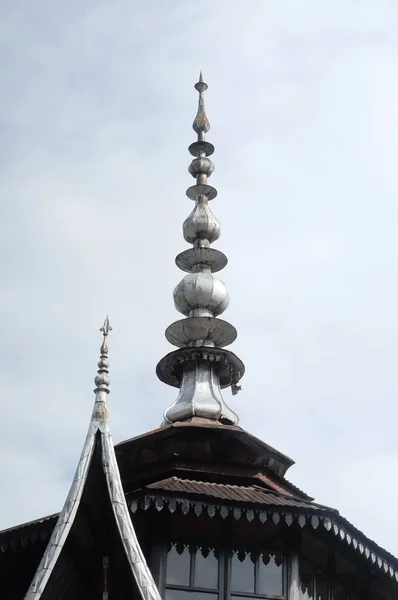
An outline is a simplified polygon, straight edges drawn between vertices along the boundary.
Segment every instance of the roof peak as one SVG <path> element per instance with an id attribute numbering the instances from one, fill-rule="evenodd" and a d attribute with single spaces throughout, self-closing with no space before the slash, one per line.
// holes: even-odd
<path id="1" fill-rule="evenodd" d="M 108 420 L 107 401 L 110 382 L 109 378 L 107 338 L 111 329 L 107 316 L 102 328 L 103 340 L 100 350 L 100 356 L 98 372 L 95 378 L 95 401 L 88 431 L 72 485 L 41 561 L 24 600 L 40 600 L 45 591 L 50 578 L 59 560 L 69 534 L 74 526 L 80 503 L 87 486 L 87 482 L 93 461 L 99 461 L 105 478 L 109 501 L 111 505 L 121 543 L 126 555 L 129 566 L 134 577 L 143 600 L 161 600 L 136 536 L 127 505 L 117 463 Z M 57 595 L 52 588 L 50 593 Z"/>

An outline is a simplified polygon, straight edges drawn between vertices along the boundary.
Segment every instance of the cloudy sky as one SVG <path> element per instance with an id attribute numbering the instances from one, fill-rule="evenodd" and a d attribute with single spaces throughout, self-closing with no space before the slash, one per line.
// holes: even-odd
<path id="1" fill-rule="evenodd" d="M 1 110 L 0 170 L 1 315 L 0 528 L 56 512 L 63 504 L 84 440 L 93 402 L 93 381 L 101 338 L 99 329 L 108 311 L 114 328 L 110 342 L 112 389 L 109 401 L 115 443 L 156 427 L 177 392 L 156 380 L 155 364 L 171 348 L 164 338 L 164 329 L 179 317 L 173 306 L 172 291 L 182 276 L 173 257 L 187 247 L 180 226 L 192 207 L 184 191 L 193 182 L 187 171 L 197 95 L 193 87 L 201 67 L 209 84 L 205 103 L 212 128 L 207 138 L 216 145 L 212 183 L 220 193 L 211 206 L 224 228 L 217 246 L 230 257 L 223 274 L 232 300 L 224 317 L 237 327 L 239 336 L 232 348 L 247 364 L 242 393 L 225 399 L 240 414 L 242 426 L 296 460 L 288 478 L 322 503 L 331 505 L 382 546 L 398 555 L 398 527 L 395 513 L 398 502 L 397 365 L 398 325 L 398 180 L 398 4 L 394 1 L 316 0 L 175 1 L 2 0 L 0 10 Z"/>

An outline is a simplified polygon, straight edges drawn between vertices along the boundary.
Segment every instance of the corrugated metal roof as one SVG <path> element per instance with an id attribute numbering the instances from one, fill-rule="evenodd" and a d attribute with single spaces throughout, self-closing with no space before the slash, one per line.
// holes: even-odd
<path id="1" fill-rule="evenodd" d="M 315 504 L 312 502 L 279 493 L 256 486 L 243 486 L 191 480 L 173 477 L 147 485 L 147 489 L 157 489 L 168 492 L 211 496 L 215 498 L 238 502 L 252 503 L 273 506 L 283 506 L 307 509 L 328 510 L 334 510 Z"/>
<path id="2" fill-rule="evenodd" d="M 276 524 L 285 522 L 290 528 L 295 523 L 302 527 L 309 527 L 315 530 L 319 527 L 338 538 L 367 560 L 369 565 L 373 566 L 390 575 L 398 583 L 398 559 L 372 541 L 345 519 L 341 517 L 337 511 L 329 507 L 296 499 L 294 505 L 291 497 L 287 497 L 288 502 L 283 502 L 279 495 L 279 506 L 275 506 L 275 493 L 260 489 L 261 495 L 268 496 L 268 502 L 257 503 L 249 508 L 250 500 L 245 496 L 246 501 L 235 505 L 230 502 L 231 498 L 227 494 L 225 488 L 247 488 L 247 486 L 238 486 L 217 484 L 171 478 L 151 486 L 153 491 L 142 497 L 134 500 L 129 504 L 133 514 L 139 509 L 147 510 L 153 508 L 158 511 L 166 509 L 172 514 L 177 510 L 185 514 L 207 515 L 211 518 L 216 517 L 224 520 L 230 516 L 236 519 L 246 518 L 249 522 L 256 520 L 262 524 L 270 518 Z M 224 487 L 224 499 L 228 497 L 229 503 L 223 502 L 218 494 L 215 503 L 213 499 L 215 490 L 219 487 Z M 214 492 L 206 497 L 206 490 Z M 242 494 L 238 494 L 233 499 L 241 498 Z M 196 494 L 198 498 L 192 498 Z"/>
<path id="3" fill-rule="evenodd" d="M 46 517 L 25 523 L 0 531 L 0 552 L 4 552 L 10 548 L 14 549 L 21 545 L 23 547 L 29 542 L 34 543 L 39 540 L 47 540 L 50 536 L 59 515 L 57 513 Z"/>
<path id="4" fill-rule="evenodd" d="M 24 528 L 30 527 L 34 525 L 40 525 L 45 522 L 53 520 L 55 522 L 59 515 L 59 513 L 54 513 L 54 514 L 27 522 L 8 528 L 4 529 L 0 531 L 0 536 L 2 536 Z"/>

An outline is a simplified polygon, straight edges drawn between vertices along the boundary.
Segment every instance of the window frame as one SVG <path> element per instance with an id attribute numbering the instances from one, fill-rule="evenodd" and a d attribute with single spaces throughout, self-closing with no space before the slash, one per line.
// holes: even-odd
<path id="1" fill-rule="evenodd" d="M 317 584 L 316 575 L 317 571 L 325 573 L 327 580 L 327 600 L 336 600 L 336 592 L 335 588 L 337 584 L 341 585 L 345 594 L 345 598 L 342 600 L 362 600 L 364 597 L 362 593 L 354 591 L 348 587 L 337 578 L 334 568 L 327 570 L 323 569 L 316 563 L 305 555 L 301 554 L 298 561 L 305 561 L 311 567 L 312 583 L 314 598 L 316 600 L 318 592 L 317 591 Z M 299 567 L 299 580 L 300 589 L 299 594 L 301 599 L 303 595 L 301 587 L 302 582 L 301 579 L 301 567 Z"/>
<path id="2" fill-rule="evenodd" d="M 171 584 L 167 584 L 167 556 L 169 551 L 167 547 L 169 544 L 165 544 L 162 563 L 163 576 L 162 579 L 164 592 L 168 589 L 197 592 L 199 593 L 216 594 L 220 599 L 220 587 L 221 581 L 220 570 L 221 572 L 220 556 L 218 562 L 218 583 L 217 588 L 208 588 L 195 586 L 193 585 L 195 574 L 196 553 L 204 546 L 194 544 L 182 543 L 182 545 L 188 549 L 190 558 L 189 563 L 189 585 Z M 179 545 L 179 542 L 171 542 L 171 547 Z M 209 551 L 214 551 L 214 548 L 209 547 Z"/>
<path id="3" fill-rule="evenodd" d="M 244 549 L 246 553 L 255 555 L 254 570 L 254 592 L 233 592 L 231 589 L 231 572 L 233 552 L 239 551 L 241 549 L 224 546 L 217 548 L 200 544 L 193 544 L 174 541 L 163 544 L 163 555 L 160 581 L 164 597 L 167 589 L 217 595 L 218 600 L 233 600 L 233 598 L 247 598 L 263 600 L 286 600 L 288 597 L 288 568 L 287 557 L 282 549 L 269 548 L 263 549 Z M 273 595 L 257 593 L 258 585 L 258 575 L 260 556 L 265 553 L 269 553 L 272 556 L 279 552 L 282 556 L 282 595 Z M 211 551 L 216 551 L 218 555 L 218 585 L 217 589 L 194 586 L 196 555 L 204 546 Z M 170 545 L 172 547 L 180 544 L 189 549 L 190 556 L 189 571 L 189 585 L 167 584 L 167 557 Z"/>
<path id="4" fill-rule="evenodd" d="M 249 554 L 254 554 L 256 557 L 254 563 L 254 592 L 248 592 L 232 591 L 230 587 L 231 581 L 231 577 L 227 575 L 226 582 L 227 588 L 225 599 L 230 600 L 235 597 L 250 598 L 259 598 L 265 600 L 285 600 L 287 597 L 287 560 L 284 552 L 280 549 L 270 549 L 245 550 Z M 259 569 L 259 563 L 261 555 L 268 552 L 270 555 L 274 555 L 278 552 L 280 552 L 282 556 L 282 595 L 276 595 L 262 594 L 257 592 L 258 587 Z M 232 554 L 238 550 L 234 548 L 226 550 L 227 570 L 227 574 L 232 574 Z"/>

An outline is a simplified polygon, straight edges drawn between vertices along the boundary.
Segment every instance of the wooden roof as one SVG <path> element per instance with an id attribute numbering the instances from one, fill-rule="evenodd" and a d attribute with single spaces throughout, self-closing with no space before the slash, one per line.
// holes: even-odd
<path id="1" fill-rule="evenodd" d="M 190 513 L 209 517 L 257 520 L 264 523 L 267 519 L 293 526 L 319 528 L 356 552 L 372 567 L 398 582 L 398 559 L 369 539 L 332 508 L 315 503 L 310 497 L 252 456 L 252 449 L 243 444 L 241 432 L 228 432 L 228 451 L 225 452 L 225 431 L 221 428 L 202 428 L 196 424 L 190 426 L 172 427 L 163 431 L 158 430 L 117 445 L 115 449 L 123 484 L 129 521 L 132 512 L 154 508 L 158 511 L 179 512 L 183 515 Z M 100 547 L 95 537 L 95 527 L 90 526 L 90 522 L 102 522 L 109 542 L 118 530 L 101 459 L 101 439 L 98 433 L 93 459 L 75 521 L 76 536 L 82 548 L 79 552 L 91 554 L 90 548 Z M 4 555 L 20 550 L 27 552 L 48 538 L 57 516 L 52 516 L 0 532 L 0 547 Z M 66 557 L 68 551 L 65 543 L 66 551 L 57 568 L 68 572 Z M 96 559 L 96 569 L 101 562 L 99 555 Z M 116 548 L 121 552 L 120 537 Z M 204 435 L 207 444 L 201 444 Z M 132 571 L 127 563 L 126 572 Z"/>

